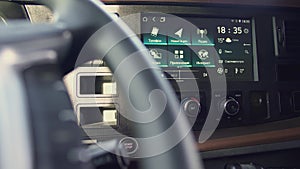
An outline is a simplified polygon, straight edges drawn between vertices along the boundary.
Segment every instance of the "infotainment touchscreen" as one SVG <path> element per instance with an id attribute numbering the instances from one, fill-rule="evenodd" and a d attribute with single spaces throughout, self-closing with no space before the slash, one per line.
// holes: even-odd
<path id="1" fill-rule="evenodd" d="M 203 80 L 208 78 L 207 70 L 209 69 L 217 75 L 225 75 L 229 81 L 258 81 L 258 74 L 256 48 L 254 19 L 250 18 L 220 18 L 212 17 L 190 16 L 178 16 L 156 13 L 142 13 L 141 18 L 141 23 L 142 41 L 149 50 L 150 55 L 154 58 L 156 64 L 161 67 L 166 72 L 172 72 L 171 75 L 174 79 L 187 78 L 180 74 L 181 70 L 190 69 L 194 71 L 196 79 Z"/>

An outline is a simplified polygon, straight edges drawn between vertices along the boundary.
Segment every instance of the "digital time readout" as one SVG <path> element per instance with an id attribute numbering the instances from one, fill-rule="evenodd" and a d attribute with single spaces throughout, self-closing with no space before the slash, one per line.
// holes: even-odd
<path id="1" fill-rule="evenodd" d="M 217 32 L 220 34 L 227 34 L 225 33 L 231 34 L 231 33 L 235 35 L 247 34 L 249 33 L 249 29 L 247 28 L 239 27 L 241 26 L 236 27 L 228 28 L 225 26 L 218 26 L 217 28 Z"/>
<path id="2" fill-rule="evenodd" d="M 217 26 L 217 33 L 220 34 L 227 34 L 225 33 L 237 35 L 248 34 L 250 33 L 249 27 L 240 26 L 236 26 L 228 27 L 228 25 L 221 25 Z M 251 20 L 239 19 L 231 19 L 230 22 L 234 24 L 240 24 L 247 25 L 251 24 Z"/>

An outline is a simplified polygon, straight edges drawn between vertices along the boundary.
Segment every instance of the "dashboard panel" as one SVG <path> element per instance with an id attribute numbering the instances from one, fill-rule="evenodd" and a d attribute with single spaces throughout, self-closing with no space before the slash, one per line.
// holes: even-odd
<path id="1" fill-rule="evenodd" d="M 121 1 L 107 0 L 104 8 L 110 12 L 115 19 L 121 18 L 134 31 L 149 50 L 149 56 L 154 58 L 153 64 L 161 67 L 162 80 L 168 80 L 173 87 L 182 106 L 181 111 L 185 113 L 193 126 L 192 131 L 197 142 L 197 147 L 202 153 L 207 168 L 223 168 L 224 164 L 240 162 L 248 166 L 255 162 L 271 167 L 294 168 L 298 163 L 300 131 L 300 60 L 299 56 L 300 36 L 298 29 L 300 22 L 299 1 L 268 1 L 202 0 L 173 1 L 169 0 L 163 2 L 140 0 Z M 134 125 L 121 114 L 127 113 L 121 100 L 118 85 L 114 79 L 113 74 L 102 60 L 94 60 L 83 65 L 66 76 L 65 81 L 78 118 L 78 123 L 88 135 L 82 142 L 89 144 L 116 138 L 127 144 L 127 150 L 131 153 L 135 153 L 138 143 L 131 138 Z M 17 7 L 18 11 L 15 15 L 10 11 L 2 9 L 2 2 L 0 2 L 0 20 L 7 19 L 30 19 L 32 23 L 53 22 L 53 14 L 46 8 L 34 5 L 12 5 Z M 201 140 L 201 132 L 213 131 L 206 140 Z M 211 118 L 215 125 L 206 127 L 207 120 Z M 42 12 L 44 16 L 37 16 Z"/>
<path id="2" fill-rule="evenodd" d="M 299 33 L 295 30 L 299 24 L 299 10 L 295 8 L 277 8 L 273 7 L 202 5 L 187 6 L 183 5 L 161 5 L 149 4 L 145 5 L 131 4 L 116 5 L 112 4 L 105 7 L 114 16 L 122 18 L 149 49 L 149 56 L 154 58 L 154 64 L 162 68 L 162 79 L 169 80 L 177 94 L 178 98 L 182 104 L 182 108 L 193 125 L 193 131 L 198 144 L 199 149 L 205 151 L 293 140 L 300 137 L 299 127 L 300 123 L 299 102 L 300 85 L 298 76 L 300 60 L 297 54 L 297 50 L 290 50 L 299 47 Z M 121 115 L 124 111 L 120 100 L 117 83 L 113 80 L 113 76 L 102 60 L 96 60 L 88 63 L 79 68 L 65 78 L 79 121 L 89 134 L 95 141 L 117 138 L 122 139 L 123 135 L 131 136 L 131 122 Z M 205 142 L 200 139 L 201 133 L 208 130 L 214 131 Z M 86 110 L 100 110 L 101 114 L 97 113 L 89 120 L 86 115 L 92 113 Z M 215 123 L 216 127 L 204 127 L 209 118 Z M 217 88 L 212 87 L 211 83 L 218 84 Z M 191 84 L 197 84 L 196 90 Z M 99 87 L 94 90 L 94 84 Z M 265 138 L 266 135 L 274 136 Z"/>
<path id="3" fill-rule="evenodd" d="M 111 12 L 112 16 L 116 18 L 122 18 L 139 37 L 144 44 L 149 48 L 149 56 L 155 59 L 154 63 L 162 68 L 162 79 L 168 79 L 174 88 L 185 112 L 193 125 L 193 132 L 197 141 L 210 114 L 221 114 L 221 118 L 215 118 L 217 129 L 210 135 L 208 140 L 197 145 L 200 150 L 207 151 L 294 140 L 300 138 L 299 98 L 300 88 L 298 75 L 300 66 L 299 51 L 299 33 L 297 29 L 300 21 L 298 8 L 293 8 L 289 6 L 298 7 L 297 2 L 289 1 L 285 3 L 278 1 L 270 4 L 264 1 L 248 2 L 215 1 L 207 2 L 190 1 L 183 3 L 175 1 L 165 1 L 159 5 L 155 2 L 129 1 L 106 1 L 105 9 Z M 113 75 L 102 60 L 96 60 L 85 64 L 65 77 L 66 82 L 79 122 L 94 142 L 116 138 L 122 139 L 126 135 L 131 136 L 130 127 L 134 127 L 127 119 L 122 116 L 123 111 L 118 85 L 114 80 Z M 10 18 L 29 18 L 33 23 L 53 21 L 53 14 L 46 9 L 37 9 L 35 5 L 27 5 L 23 7 L 17 4 L 19 11 L 17 17 L 10 17 L 9 11 L 4 14 Z M 153 39 L 151 33 L 159 35 L 163 29 L 157 30 L 152 28 L 161 26 L 160 20 L 158 25 L 154 25 L 153 18 L 165 20 L 170 19 L 177 23 L 165 26 L 165 43 L 159 39 Z M 176 49 L 177 47 L 186 49 L 190 59 L 181 61 L 172 60 L 181 57 L 185 54 L 185 50 Z M 157 61 L 163 52 L 167 53 L 164 62 Z M 221 84 L 217 90 L 212 88 L 211 83 L 212 79 L 215 84 Z M 43 18 L 36 15 L 39 11 L 43 11 Z M 182 40 L 179 36 L 184 37 L 187 32 L 187 41 Z M 151 44 L 147 36 L 156 43 Z M 197 84 L 197 89 L 193 88 L 192 84 Z M 143 23 L 147 17 L 147 23 Z M 223 63 L 227 58 L 227 64 Z M 161 47 L 166 49 L 161 51 Z M 24 10 L 28 11 L 25 15 Z"/>

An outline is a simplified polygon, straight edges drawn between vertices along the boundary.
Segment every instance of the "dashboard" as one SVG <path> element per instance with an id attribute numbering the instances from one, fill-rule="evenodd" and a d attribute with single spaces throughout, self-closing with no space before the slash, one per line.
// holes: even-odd
<path id="1" fill-rule="evenodd" d="M 296 157 L 283 159 L 283 164 L 273 161 L 289 154 L 299 154 L 300 136 L 300 51 L 300 34 L 299 30 L 300 20 L 299 3 L 294 1 L 269 3 L 265 1 L 258 1 L 254 3 L 241 1 L 206 1 L 200 2 L 191 0 L 186 2 L 172 1 L 106 1 L 105 9 L 117 20 L 121 19 L 130 27 L 148 49 L 149 57 L 153 57 L 153 64 L 161 67 L 161 80 L 168 80 L 173 87 L 182 106 L 180 111 L 184 112 L 191 124 L 197 147 L 202 153 L 207 166 L 221 166 L 225 163 L 232 162 L 249 162 L 257 158 L 256 162 L 272 167 L 297 168 Z M 128 145 L 127 149 L 130 153 L 134 153 L 139 144 L 131 137 L 134 124 L 123 116 L 127 113 L 122 102 L 120 90 L 113 74 L 102 60 L 95 60 L 86 63 L 65 76 L 64 80 L 69 92 L 78 119 L 78 123 L 88 135 L 82 142 L 89 144 L 112 139 L 118 139 Z M 24 13 L 18 17 L 33 22 L 50 22 L 54 19 L 50 10 L 34 5 L 21 6 L 18 13 Z M 0 23 L 8 24 L 7 19 L 13 19 L 8 15 L 8 11 L 0 9 Z M 274 155 L 270 152 L 277 152 L 278 156 Z M 36 15 L 43 12 L 43 16 Z M 228 158 L 233 156 L 237 158 Z"/>
<path id="2" fill-rule="evenodd" d="M 170 81 L 174 88 L 185 112 L 193 124 L 193 128 L 196 138 L 198 139 L 207 119 L 211 118 L 217 125 L 217 129 L 208 140 L 242 137 L 248 137 L 250 133 L 260 142 L 266 142 L 254 136 L 258 134 L 264 134 L 275 131 L 282 132 L 289 129 L 299 127 L 299 79 L 297 75 L 300 60 L 297 56 L 297 52 L 291 49 L 300 44 L 294 37 L 299 37 L 299 33 L 295 30 L 299 22 L 298 17 L 299 13 L 297 9 L 275 8 L 278 9 L 260 7 L 250 8 L 246 6 L 234 7 L 205 6 L 193 7 L 184 6 L 128 5 L 108 5 L 106 9 L 111 11 L 112 15 L 122 18 L 140 38 L 149 50 L 150 57 L 154 58 L 154 64 L 162 68 L 162 78 Z M 104 127 L 103 137 L 96 134 L 94 138 L 110 138 L 110 130 L 118 130 L 122 133 L 129 134 L 130 122 L 118 115 L 122 108 L 122 103 L 118 103 L 118 88 L 112 74 L 101 60 L 88 63 L 74 72 L 65 80 L 71 84 L 70 91 L 81 124 L 89 126 L 89 131 L 93 131 L 93 127 L 106 123 L 99 117 L 94 116 L 91 121 L 84 115 L 99 109 L 108 112 L 114 112 L 113 128 Z M 252 145 L 245 139 L 241 139 L 241 144 Z M 209 144 L 199 144 L 200 148 Z M 209 114 L 220 115 L 214 118 Z M 224 147 L 238 146 L 230 144 Z M 94 90 L 94 84 L 99 87 Z M 280 140 L 287 138 L 276 138 Z"/>
<path id="3" fill-rule="evenodd" d="M 300 36 L 296 30 L 299 23 L 299 10 L 292 8 L 277 8 L 236 6 L 209 6 L 159 5 L 154 4 L 117 5 L 113 4 L 106 7 L 113 15 L 123 19 L 137 35 L 149 50 L 149 54 L 154 60 L 153 64 L 157 65 L 162 68 L 162 79 L 167 79 L 173 86 L 182 105 L 183 110 L 191 122 L 198 148 L 202 151 L 204 158 L 216 158 L 235 155 L 244 152 L 244 148 L 260 145 L 262 147 L 250 149 L 255 152 L 265 151 L 264 147 L 278 143 L 293 145 L 290 141 L 296 140 L 300 137 L 299 128 L 300 113 L 297 109 L 299 90 L 299 79 L 296 72 L 299 72 L 299 58 L 296 51 L 291 49 L 300 44 L 296 37 Z M 87 132 L 94 140 L 116 138 L 122 139 L 125 135 L 130 137 L 131 122 L 122 117 L 122 103 L 118 102 L 119 95 L 118 88 L 113 76 L 102 61 L 93 61 L 78 69 L 65 79 L 69 84 L 78 84 L 72 86 L 70 91 L 76 109 Z M 96 116 L 90 121 L 84 116 L 99 109 L 103 112 L 112 112 L 113 119 L 106 121 L 99 117 L 95 122 Z M 77 92 L 80 89 L 86 90 L 93 89 L 95 82 L 100 88 L 95 95 L 94 91 Z M 128 148 L 134 152 L 134 141 L 127 140 L 133 148 Z M 208 120 L 213 121 L 213 125 L 206 124 Z M 278 144 L 269 150 L 275 151 Z M 108 127 L 107 123 L 114 123 Z M 206 137 L 200 134 L 207 133 Z M 93 77 L 90 81 L 86 79 Z M 98 128 L 102 129 L 100 133 Z"/>

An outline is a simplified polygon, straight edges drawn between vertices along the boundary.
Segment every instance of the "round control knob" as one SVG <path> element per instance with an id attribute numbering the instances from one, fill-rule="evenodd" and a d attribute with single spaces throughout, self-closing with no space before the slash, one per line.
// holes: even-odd
<path id="1" fill-rule="evenodd" d="M 201 110 L 201 105 L 199 101 L 197 100 L 199 99 L 193 98 L 187 98 L 183 100 L 181 104 L 182 104 L 182 108 L 185 113 L 189 116 L 196 117 Z"/>
<path id="2" fill-rule="evenodd" d="M 240 107 L 239 102 L 234 99 L 235 98 L 230 98 L 226 100 L 225 100 L 222 105 L 224 109 L 225 113 L 226 113 L 231 116 L 233 116 L 239 113 Z"/>

